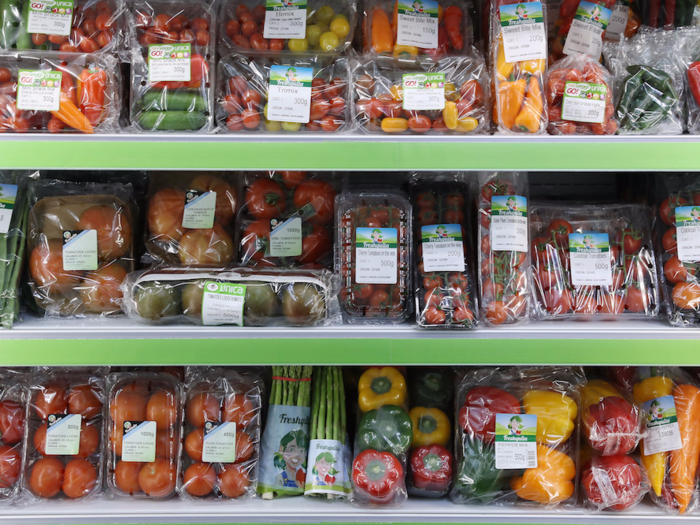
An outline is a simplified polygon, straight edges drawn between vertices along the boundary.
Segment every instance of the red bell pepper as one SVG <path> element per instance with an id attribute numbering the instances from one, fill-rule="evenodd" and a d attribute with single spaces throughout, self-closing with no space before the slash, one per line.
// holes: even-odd
<path id="1" fill-rule="evenodd" d="M 495 439 L 495 416 L 500 413 L 513 414 L 521 414 L 521 408 L 520 401 L 509 393 L 499 388 L 487 386 L 479 386 L 470 390 L 466 395 L 465 402 L 459 413 L 459 422 L 464 431 L 477 437 L 487 443 L 493 443 Z"/>
<path id="2" fill-rule="evenodd" d="M 371 448 L 362 452 L 354 459 L 352 477 L 355 489 L 366 495 L 371 502 L 381 504 L 390 502 L 402 486 L 404 475 L 404 470 L 398 459 L 392 454 L 388 452 L 379 452 Z"/>
<path id="3" fill-rule="evenodd" d="M 634 450 L 638 440 L 640 431 L 639 413 L 633 405 L 621 397 L 612 396 L 604 398 L 598 403 L 589 407 L 588 416 L 584 424 L 584 433 L 592 448 L 597 452 L 605 456 L 610 456 L 620 454 L 626 454 Z"/>
<path id="4" fill-rule="evenodd" d="M 631 391 L 635 382 L 636 382 L 637 368 L 636 366 L 612 366 L 607 368 L 607 373 L 608 379 L 622 388 L 627 391 Z M 586 82 L 592 82 L 594 81 L 586 79 Z M 700 71 L 699 73 L 699 81 L 700 79 Z"/>
<path id="5" fill-rule="evenodd" d="M 446 448 L 438 444 L 419 447 L 413 450 L 410 461 L 412 483 L 415 488 L 433 492 L 446 493 L 450 486 L 452 475 L 453 456 Z"/>
<path id="6" fill-rule="evenodd" d="M 584 467 L 581 479 L 586 495 L 586 499 L 599 510 L 606 509 L 617 511 L 622 511 L 632 506 L 641 500 L 644 494 L 643 490 L 641 469 L 633 458 L 623 455 L 595 457 Z"/>
<path id="7" fill-rule="evenodd" d="M 689 66 L 687 74 L 689 86 L 692 95 L 696 103 L 700 106 L 700 61 L 694 62 Z"/>

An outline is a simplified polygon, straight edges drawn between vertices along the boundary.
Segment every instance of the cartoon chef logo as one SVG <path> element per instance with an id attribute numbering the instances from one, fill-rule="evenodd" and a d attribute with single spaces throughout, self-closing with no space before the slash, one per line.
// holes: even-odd
<path id="1" fill-rule="evenodd" d="M 287 69 L 286 76 L 288 81 L 298 81 L 297 72 L 297 70 L 293 67 L 291 67 Z"/>
<path id="2" fill-rule="evenodd" d="M 522 418 L 516 415 L 511 418 L 508 425 L 509 431 L 509 435 L 519 436 L 522 434 L 523 422 Z"/>
<path id="3" fill-rule="evenodd" d="M 372 240 L 373 244 L 382 244 L 383 242 L 382 233 L 380 229 L 376 228 L 371 232 Z"/>
<path id="4" fill-rule="evenodd" d="M 649 409 L 648 420 L 651 421 L 660 420 L 664 418 L 663 413 L 663 408 L 658 400 L 654 400 L 651 404 Z"/>
<path id="5" fill-rule="evenodd" d="M 415 0 L 412 5 L 412 9 L 417 12 L 419 13 L 423 13 L 424 12 L 424 8 L 423 4 L 421 0 Z"/>
<path id="6" fill-rule="evenodd" d="M 515 196 L 511 196 L 507 199 L 506 204 L 508 211 L 518 211 L 517 200 Z"/>
<path id="7" fill-rule="evenodd" d="M 521 3 L 516 7 L 515 12 L 516 15 L 518 20 L 527 20 L 528 18 L 527 10 L 524 4 Z"/>
<path id="8" fill-rule="evenodd" d="M 591 13 L 591 19 L 595 21 L 599 21 L 601 16 L 602 12 L 599 6 L 596 5 L 592 10 Z"/>
<path id="9" fill-rule="evenodd" d="M 593 237 L 590 235 L 585 235 L 583 239 L 583 243 L 585 248 L 589 248 L 590 249 L 595 248 Z"/>
<path id="10" fill-rule="evenodd" d="M 693 221 L 700 221 L 700 207 L 693 207 L 690 213 L 690 216 Z"/>
<path id="11" fill-rule="evenodd" d="M 447 232 L 447 228 L 443 225 L 439 225 L 436 229 L 436 234 L 438 238 L 447 238 L 448 236 Z"/>

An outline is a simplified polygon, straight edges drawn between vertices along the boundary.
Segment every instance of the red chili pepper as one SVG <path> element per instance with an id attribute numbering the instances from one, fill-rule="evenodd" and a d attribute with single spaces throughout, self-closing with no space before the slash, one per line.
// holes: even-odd
<path id="1" fill-rule="evenodd" d="M 445 493 L 449 488 L 452 477 L 453 456 L 446 448 L 439 444 L 417 447 L 412 453 L 410 462 L 411 466 L 413 486 L 418 489 L 434 492 Z"/>
<path id="2" fill-rule="evenodd" d="M 700 61 L 694 62 L 689 66 L 687 74 L 690 90 L 696 103 L 700 105 Z"/>
<path id="3" fill-rule="evenodd" d="M 444 13 L 444 26 L 452 46 L 456 50 L 461 50 L 464 46 L 463 38 L 461 32 L 461 28 L 463 16 L 463 12 L 456 6 L 449 6 Z"/>
<path id="4" fill-rule="evenodd" d="M 97 126 L 102 119 L 104 111 L 104 103 L 107 80 L 107 75 L 105 71 L 100 69 L 90 70 L 84 68 L 79 77 L 78 95 L 80 111 L 86 116 L 88 120 L 93 126 Z"/>
<path id="5" fill-rule="evenodd" d="M 375 450 L 369 449 L 360 453 L 354 460 L 352 477 L 356 489 L 366 494 L 370 501 L 377 503 L 388 503 L 394 496 L 399 489 L 403 479 L 404 473 L 402 465 L 395 456 L 388 452 L 379 452 Z"/>
<path id="6" fill-rule="evenodd" d="M 464 405 L 459 411 L 459 421 L 463 430 L 487 443 L 492 443 L 495 439 L 495 424 L 496 414 L 503 413 L 521 414 L 520 401 L 509 393 L 499 388 L 487 386 L 477 386 L 469 391 L 466 396 Z"/>

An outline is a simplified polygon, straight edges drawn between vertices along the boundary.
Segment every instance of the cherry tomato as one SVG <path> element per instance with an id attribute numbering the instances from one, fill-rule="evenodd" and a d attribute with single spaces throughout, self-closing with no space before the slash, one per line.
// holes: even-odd
<path id="1" fill-rule="evenodd" d="M 88 460 L 82 459 L 72 459 L 65 467 L 64 477 L 62 485 L 62 492 L 69 498 L 74 499 L 83 497 L 91 493 L 97 484 L 97 470 Z"/>
<path id="2" fill-rule="evenodd" d="M 306 180 L 306 171 L 282 171 L 280 173 L 285 186 L 288 188 L 296 188 Z"/>
<path id="3" fill-rule="evenodd" d="M 624 304 L 621 296 L 617 294 L 602 294 L 599 298 L 598 305 L 598 309 L 601 314 L 618 314 L 622 313 L 624 308 Z"/>
<path id="4" fill-rule="evenodd" d="M 210 25 L 208 21 L 203 18 L 199 17 L 195 18 L 191 21 L 191 28 L 195 31 L 203 30 L 205 31 L 209 31 Z"/>
<path id="5" fill-rule="evenodd" d="M 160 390 L 152 395 L 147 403 L 146 414 L 148 421 L 155 421 L 158 429 L 163 430 L 167 429 L 173 426 L 177 419 L 177 407 L 174 393 L 166 390 Z"/>
<path id="6" fill-rule="evenodd" d="M 427 209 L 432 209 L 436 206 L 437 202 L 435 196 L 430 192 L 420 192 L 416 199 L 416 203 L 420 209 L 424 209 L 429 208 Z"/>
<path id="7" fill-rule="evenodd" d="M 265 39 L 262 33 L 255 33 L 250 36 L 250 44 L 253 49 L 258 50 L 266 50 L 270 47 L 267 39 Z"/>
<path id="8" fill-rule="evenodd" d="M 240 131 L 244 129 L 244 124 L 242 115 L 236 114 L 232 114 L 227 118 L 226 123 L 227 129 L 230 131 Z"/>
<path id="9" fill-rule="evenodd" d="M 425 322 L 430 325 L 435 325 L 444 324 L 446 320 L 446 313 L 442 310 L 440 310 L 433 306 L 431 306 L 425 310 L 424 314 Z"/>
<path id="10" fill-rule="evenodd" d="M 659 215 L 663 222 L 669 226 L 675 226 L 675 208 L 681 206 L 688 204 L 687 200 L 677 195 L 672 195 L 672 196 L 664 200 L 660 206 Z"/>
<path id="11" fill-rule="evenodd" d="M 677 243 L 676 228 L 672 227 L 664 233 L 662 240 L 662 245 L 665 251 L 670 254 L 674 254 L 677 253 Z"/>
<path id="12" fill-rule="evenodd" d="M 48 39 L 47 35 L 44 34 L 34 33 L 31 38 L 32 38 L 32 43 L 37 47 L 41 46 L 46 43 Z"/>
<path id="13" fill-rule="evenodd" d="M 553 234 L 557 243 L 560 248 L 567 248 L 569 245 L 569 240 L 568 236 L 573 233 L 573 228 L 570 223 L 562 219 L 556 219 L 551 222 L 547 228 L 547 235 L 548 239 L 551 239 Z"/>
<path id="14" fill-rule="evenodd" d="M 179 240 L 184 233 L 184 229 L 182 223 L 186 198 L 184 192 L 170 188 L 158 191 L 151 199 L 148 208 L 148 225 L 151 236 L 156 238 L 161 237 L 166 237 L 175 241 Z"/>
<path id="15" fill-rule="evenodd" d="M 24 408 L 17 402 L 10 400 L 0 401 L 0 442 L 6 445 L 12 445 L 18 443 L 22 440 L 24 434 L 25 416 Z"/>
<path id="16" fill-rule="evenodd" d="M 244 428 L 248 427 L 256 415 L 256 408 L 253 402 L 243 394 L 230 394 L 225 398 L 223 407 L 222 420 L 225 422 L 235 422 L 237 427 Z"/>
<path id="17" fill-rule="evenodd" d="M 367 300 L 370 298 L 373 292 L 373 285 L 369 284 L 363 284 L 356 286 L 353 292 L 353 298 L 359 302 Z"/>
<path id="18" fill-rule="evenodd" d="M 444 283 L 444 279 L 437 274 L 426 274 L 423 278 L 423 287 L 428 290 L 430 290 L 443 287 Z"/>
<path id="19" fill-rule="evenodd" d="M 408 119 L 408 125 L 411 130 L 416 133 L 424 133 L 428 132 L 431 128 L 431 120 L 427 116 L 421 115 L 416 115 L 418 116 L 413 116 Z"/>
<path id="20" fill-rule="evenodd" d="M 427 225 L 434 224 L 438 221 L 438 217 L 437 212 L 432 209 L 424 208 L 419 211 L 417 218 L 418 221 L 421 226 L 425 226 Z"/>
<path id="21" fill-rule="evenodd" d="M 269 219 L 281 217 L 286 209 L 286 198 L 285 193 L 278 183 L 269 179 L 261 178 L 254 181 L 248 188 L 246 194 L 246 205 L 249 213 L 259 219 Z"/>
<path id="22" fill-rule="evenodd" d="M 693 265 L 686 265 L 679 259 L 677 255 L 673 255 L 664 265 L 664 274 L 668 283 L 675 284 L 688 281 L 688 276 L 693 275 L 697 272 L 697 268 Z"/>
<path id="23" fill-rule="evenodd" d="M 269 44 L 269 49 L 272 50 L 276 51 L 280 51 L 284 49 L 284 42 L 286 42 L 282 39 L 270 39 Z"/>
<path id="24" fill-rule="evenodd" d="M 491 301 L 486 307 L 486 319 L 490 324 L 497 325 L 503 324 L 507 319 L 508 317 L 506 309 L 502 301 Z"/>
<path id="25" fill-rule="evenodd" d="M 64 464 L 59 458 L 53 457 L 45 457 L 38 460 L 33 466 L 30 474 L 29 487 L 36 496 L 47 499 L 56 496 L 61 490 L 64 479 Z"/>
<path id="26" fill-rule="evenodd" d="M 209 229 L 204 229 L 190 230 L 185 233 L 180 240 L 178 253 L 181 263 L 186 266 L 218 266 L 227 265 L 233 259 L 234 249 L 233 241 L 226 231 L 222 228 L 220 224 L 215 223 L 213 228 Z"/>
<path id="27" fill-rule="evenodd" d="M 700 306 L 700 286 L 696 283 L 679 283 L 674 286 L 672 293 L 672 298 L 675 305 L 682 309 L 694 310 L 697 311 Z"/>
<path id="28" fill-rule="evenodd" d="M 237 465 L 223 465 L 218 476 L 218 481 L 219 489 L 224 497 L 235 499 L 242 496 L 246 491 L 250 484 L 250 480 L 247 472 L 243 466 Z"/>
<path id="29" fill-rule="evenodd" d="M 638 231 L 631 228 L 626 228 L 622 230 L 620 235 L 622 240 L 622 244 L 625 254 L 629 255 L 637 253 L 641 249 L 642 243 L 642 233 Z"/>
<path id="30" fill-rule="evenodd" d="M 423 298 L 427 308 L 434 307 L 438 307 L 442 301 L 444 295 L 440 291 L 436 289 L 431 289 L 433 290 L 429 290 L 425 293 Z"/>
<path id="31" fill-rule="evenodd" d="M 636 286 L 631 286 L 627 288 L 625 300 L 625 307 L 627 311 L 634 313 L 641 313 L 646 312 L 649 306 L 649 297 Z"/>
<path id="32" fill-rule="evenodd" d="M 85 53 L 94 53 L 100 49 L 100 47 L 94 39 L 88 38 L 82 38 L 78 46 L 81 51 Z"/>
<path id="33" fill-rule="evenodd" d="M 300 209 L 310 204 L 316 212 L 309 220 L 318 224 L 325 224 L 332 220 L 334 211 L 334 205 L 336 193 L 335 188 L 328 182 L 321 180 L 308 180 L 299 185 L 296 189 L 294 195 L 294 205 L 296 209 Z"/>
<path id="34" fill-rule="evenodd" d="M 204 393 L 200 393 L 191 397 L 187 405 L 186 414 L 187 421 L 192 425 L 199 428 L 203 428 L 207 422 L 215 422 L 220 420 L 221 414 L 221 408 L 219 400 L 213 394 Z"/>
<path id="35" fill-rule="evenodd" d="M 462 224 L 464 221 L 464 214 L 462 210 L 456 209 L 448 209 L 445 213 L 445 221 L 451 224 Z"/>
<path id="36" fill-rule="evenodd" d="M 388 293 L 384 290 L 375 290 L 369 300 L 369 304 L 371 307 L 378 308 L 386 307 L 388 303 L 389 297 Z"/>
<path id="37" fill-rule="evenodd" d="M 175 490 L 176 478 L 176 467 L 174 463 L 164 458 L 157 458 L 154 462 L 145 464 L 141 469 L 138 478 L 139 484 L 142 490 L 149 496 L 155 498 L 163 498 L 172 494 Z"/>
<path id="38" fill-rule="evenodd" d="M 51 240 L 47 242 L 45 240 L 35 247 L 30 255 L 29 268 L 31 276 L 38 286 L 50 289 L 59 288 L 66 286 L 71 288 L 78 284 L 83 274 L 83 271 L 67 271 L 63 269 L 63 258 L 62 253 L 63 247 L 60 240 Z"/>
<path id="39" fill-rule="evenodd" d="M 19 479 L 21 468 L 21 459 L 19 451 L 6 445 L 0 445 L 0 489 L 4 489 L 11 488 Z"/>
<path id="40" fill-rule="evenodd" d="M 136 392 L 132 392 L 120 390 L 110 404 L 110 415 L 117 428 L 122 429 L 125 421 L 143 421 L 147 420 L 146 413 L 146 409 L 147 401 L 146 397 Z"/>
<path id="41" fill-rule="evenodd" d="M 235 36 L 239 34 L 241 30 L 241 26 L 237 20 L 232 19 L 227 22 L 225 30 L 228 37 L 232 39 Z"/>
<path id="42" fill-rule="evenodd" d="M 166 13 L 161 13 L 155 17 L 154 22 L 154 27 L 157 31 L 162 33 L 170 31 L 170 18 Z"/>
<path id="43" fill-rule="evenodd" d="M 481 238 L 480 244 L 480 248 L 483 253 L 487 254 L 491 253 L 491 249 L 490 240 L 489 234 Z"/>
<path id="44" fill-rule="evenodd" d="M 48 385 L 40 388 L 35 397 L 33 403 L 36 414 L 43 420 L 47 419 L 49 415 L 56 414 L 66 414 L 68 409 L 68 399 L 65 391 L 62 387 L 55 385 Z"/>
<path id="45" fill-rule="evenodd" d="M 248 89 L 242 93 L 241 97 L 241 101 L 246 108 L 252 109 L 256 109 L 260 107 L 261 101 L 261 96 L 259 92 L 252 89 Z"/>
<path id="46" fill-rule="evenodd" d="M 335 132 L 339 129 L 343 122 L 335 117 L 330 115 L 325 115 L 320 121 L 320 125 L 321 129 L 325 132 Z"/>
<path id="47" fill-rule="evenodd" d="M 561 315 L 569 312 L 572 307 L 572 297 L 568 289 L 561 290 L 554 288 L 550 288 L 545 294 L 545 306 L 548 313 L 555 315 Z"/>
<path id="48" fill-rule="evenodd" d="M 194 463 L 188 467 L 184 474 L 183 486 L 188 493 L 194 496 L 201 497 L 210 494 L 213 490 L 217 480 L 216 472 L 210 464 L 202 463 Z"/>
<path id="49" fill-rule="evenodd" d="M 185 450 L 188 456 L 193 460 L 198 462 L 202 461 L 204 432 L 202 428 L 197 428 L 189 433 L 186 437 L 185 442 Z"/>
<path id="50" fill-rule="evenodd" d="M 441 117 L 437 117 L 432 123 L 432 129 L 438 132 L 439 133 L 445 133 L 449 131 L 449 129 L 446 125 L 443 118 Z"/>
<path id="51" fill-rule="evenodd" d="M 332 241 L 327 229 L 315 223 L 309 233 L 303 236 L 302 241 L 302 254 L 298 259 L 299 263 L 306 264 L 313 263 L 318 261 L 326 255 L 332 250 Z"/>
<path id="52" fill-rule="evenodd" d="M 190 44 L 194 43 L 196 38 L 195 34 L 192 30 L 188 29 L 184 30 L 179 33 L 179 42 L 182 43 L 190 43 Z"/>
<path id="53" fill-rule="evenodd" d="M 12 79 L 12 75 L 9 69 L 7 68 L 2 67 L 1 69 L 0 67 L 0 84 L 3 84 L 11 81 Z"/>
<path id="54" fill-rule="evenodd" d="M 459 307 L 454 310 L 452 317 L 453 322 L 460 324 L 464 324 L 469 325 L 474 322 L 474 316 L 473 312 L 469 309 L 465 307 Z"/>
<path id="55" fill-rule="evenodd" d="M 488 182 L 482 187 L 481 194 L 482 199 L 490 203 L 492 198 L 495 194 L 497 196 L 512 195 L 513 193 L 513 188 L 511 183 L 507 181 L 503 181 L 496 179 Z"/>

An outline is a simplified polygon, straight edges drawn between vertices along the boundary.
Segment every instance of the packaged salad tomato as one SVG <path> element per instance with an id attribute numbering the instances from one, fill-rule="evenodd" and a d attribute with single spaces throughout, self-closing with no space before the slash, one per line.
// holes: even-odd
<path id="1" fill-rule="evenodd" d="M 364 5 L 364 52 L 382 56 L 388 56 L 400 59 L 426 55 L 433 59 L 438 59 L 448 55 L 460 55 L 468 52 L 472 43 L 472 30 L 467 1 L 461 0 L 423 0 L 419 2 L 393 2 L 389 0 L 368 0 Z"/>
<path id="2" fill-rule="evenodd" d="M 149 199 L 147 215 L 146 250 L 154 260 L 172 265 L 195 266 L 226 266 L 232 263 L 236 252 L 235 237 L 235 219 L 239 204 L 236 180 L 230 174 L 219 174 L 182 172 L 152 174 L 149 181 Z"/>
<path id="3" fill-rule="evenodd" d="M 349 0 L 298 0 L 286 3 L 268 0 L 228 0 L 222 3 L 219 14 L 220 24 L 220 51 L 222 55 L 232 52 L 248 54 L 251 50 L 277 56 L 308 51 L 317 54 L 334 55 L 344 53 L 351 45 L 357 20 L 357 5 Z"/>
<path id="4" fill-rule="evenodd" d="M 611 135 L 616 133 L 618 124 L 614 116 L 614 95 L 612 77 L 607 69 L 589 55 L 577 54 L 565 58 L 553 64 L 548 71 L 547 88 L 546 93 L 549 117 L 548 132 L 553 135 L 563 135 L 578 134 Z"/>
<path id="5" fill-rule="evenodd" d="M 531 368 L 490 368 L 473 370 L 464 374 L 457 385 L 456 440 L 455 446 L 456 474 L 450 497 L 454 503 L 478 505 L 490 504 L 556 507 L 560 506 L 571 507 L 575 505 L 577 488 L 578 440 L 578 388 L 584 377 L 580 368 L 550 367 Z"/>
<path id="6" fill-rule="evenodd" d="M 610 318 L 617 316 L 628 318 L 655 318 L 659 312 L 660 301 L 649 209 L 644 206 L 617 204 L 613 207 L 598 205 L 561 206 L 539 205 L 532 207 L 531 221 L 533 278 L 535 289 L 534 314 L 541 319 L 600 316 Z"/>
<path id="7" fill-rule="evenodd" d="M 24 450 L 25 442 L 26 406 L 28 402 L 28 390 L 24 375 L 6 369 L 0 372 L 0 505 L 10 504 L 16 500 L 20 493 Z"/>
<path id="8" fill-rule="evenodd" d="M 174 496 L 179 475 L 182 415 L 180 382 L 168 373 L 112 373 L 107 377 L 109 414 L 106 433 L 109 439 L 109 452 L 107 456 L 106 471 L 107 485 L 114 496 L 162 500 Z"/>
<path id="9" fill-rule="evenodd" d="M 346 58 L 331 59 L 309 54 L 302 54 L 287 58 L 266 58 L 258 54 L 254 56 L 230 55 L 218 63 L 217 118 L 219 130 L 231 132 L 318 132 L 331 133 L 343 130 L 349 121 L 349 72 Z"/>
<path id="10" fill-rule="evenodd" d="M 381 64 L 376 61 L 356 62 L 353 68 L 354 96 L 353 106 L 355 125 L 367 133 L 386 133 L 393 134 L 412 133 L 451 134 L 486 133 L 488 128 L 489 90 L 485 63 L 476 50 L 470 56 L 445 58 L 438 61 L 428 60 L 413 61 L 402 67 Z"/>
<path id="11" fill-rule="evenodd" d="M 386 189 L 369 191 L 344 191 L 336 200 L 337 234 L 335 248 L 335 267 L 341 278 L 340 304 L 344 319 L 350 323 L 401 323 L 410 315 L 412 308 L 410 295 L 411 285 L 411 275 L 410 271 L 412 238 L 411 207 L 405 195 L 398 191 Z"/>
<path id="12" fill-rule="evenodd" d="M 141 322 L 151 324 L 164 324 L 185 322 L 206 325 L 268 326 L 320 326 L 338 322 L 340 317 L 338 311 L 334 278 L 328 271 L 300 270 L 259 270 L 244 268 L 226 270 L 183 268 L 158 268 L 142 272 L 136 272 L 128 276 L 123 288 L 125 294 L 124 307 L 128 316 Z"/>
<path id="13" fill-rule="evenodd" d="M 114 315 L 121 312 L 122 300 L 121 283 L 134 265 L 134 249 L 133 236 L 135 211 L 133 201 L 133 190 L 130 184 L 95 183 L 91 182 L 77 183 L 51 179 L 30 181 L 29 188 L 30 211 L 27 241 L 27 251 L 29 255 L 29 285 L 34 303 L 48 316 Z"/>
<path id="14" fill-rule="evenodd" d="M 341 177 L 333 175 L 315 174 L 299 171 L 250 173 L 245 176 L 245 199 L 238 221 L 240 245 L 240 261 L 242 265 L 260 267 L 296 267 L 308 269 L 331 268 L 333 255 L 333 227 L 335 212 L 335 197 L 343 186 Z"/>
<path id="15" fill-rule="evenodd" d="M 131 123 L 137 131 L 211 131 L 213 123 L 214 73 L 213 62 L 216 38 L 216 17 L 213 9 L 207 2 L 195 0 L 186 3 L 163 0 L 136 0 L 131 6 L 132 27 L 131 50 Z"/>
<path id="16" fill-rule="evenodd" d="M 115 132 L 118 128 L 120 106 L 119 91 L 119 76 L 116 58 L 108 55 L 82 55 L 74 53 L 57 54 L 24 52 L 3 55 L 0 59 L 0 82 L 3 96 L 0 100 L 0 132 L 21 133 L 43 133 L 80 132 L 86 134 Z"/>
<path id="17" fill-rule="evenodd" d="M 260 451 L 261 415 L 263 384 L 257 373 L 231 369 L 198 367 L 192 369 L 187 381 L 184 405 L 184 448 L 178 484 L 178 492 L 185 497 L 197 500 L 229 500 L 242 501 L 254 495 L 257 483 L 257 470 Z"/>
<path id="18" fill-rule="evenodd" d="M 545 133 L 547 126 L 547 109 L 544 94 L 544 79 L 547 66 L 547 29 L 545 15 L 546 11 L 541 1 L 494 0 L 492 4 L 491 23 L 491 51 L 492 85 L 494 96 L 493 121 L 497 124 L 499 131 L 508 134 L 534 134 Z"/>
<path id="19" fill-rule="evenodd" d="M 32 374 L 30 381 L 30 402 L 27 414 L 27 450 L 24 471 L 23 487 L 34 503 L 41 500 L 88 500 L 102 493 L 102 478 L 105 455 L 103 445 L 106 391 L 104 380 L 107 369 L 88 370 L 53 368 L 41 368 Z"/>
<path id="20" fill-rule="evenodd" d="M 561 60 L 565 55 L 574 56 L 584 54 L 591 57 L 597 62 L 601 57 L 606 30 L 613 20 L 613 13 L 617 0 L 564 0 L 560 6 L 559 16 L 556 25 L 556 34 L 551 45 L 553 60 Z M 617 32 L 619 33 L 623 27 L 618 27 Z"/>
<path id="21" fill-rule="evenodd" d="M 415 267 L 417 324 L 421 327 L 440 328 L 475 328 L 477 320 L 476 287 L 473 270 L 474 261 L 471 238 L 468 186 L 459 176 L 433 176 L 422 178 L 416 177 L 412 182 L 411 193 L 414 210 L 414 238 L 417 242 Z"/>
<path id="22" fill-rule="evenodd" d="M 530 245 L 529 241 L 528 196 L 528 174 L 518 173 L 480 173 L 478 177 L 478 205 L 479 223 L 478 227 L 480 280 L 479 281 L 479 302 L 481 310 L 481 318 L 489 326 L 526 322 L 529 316 L 531 288 L 528 276 Z"/>

